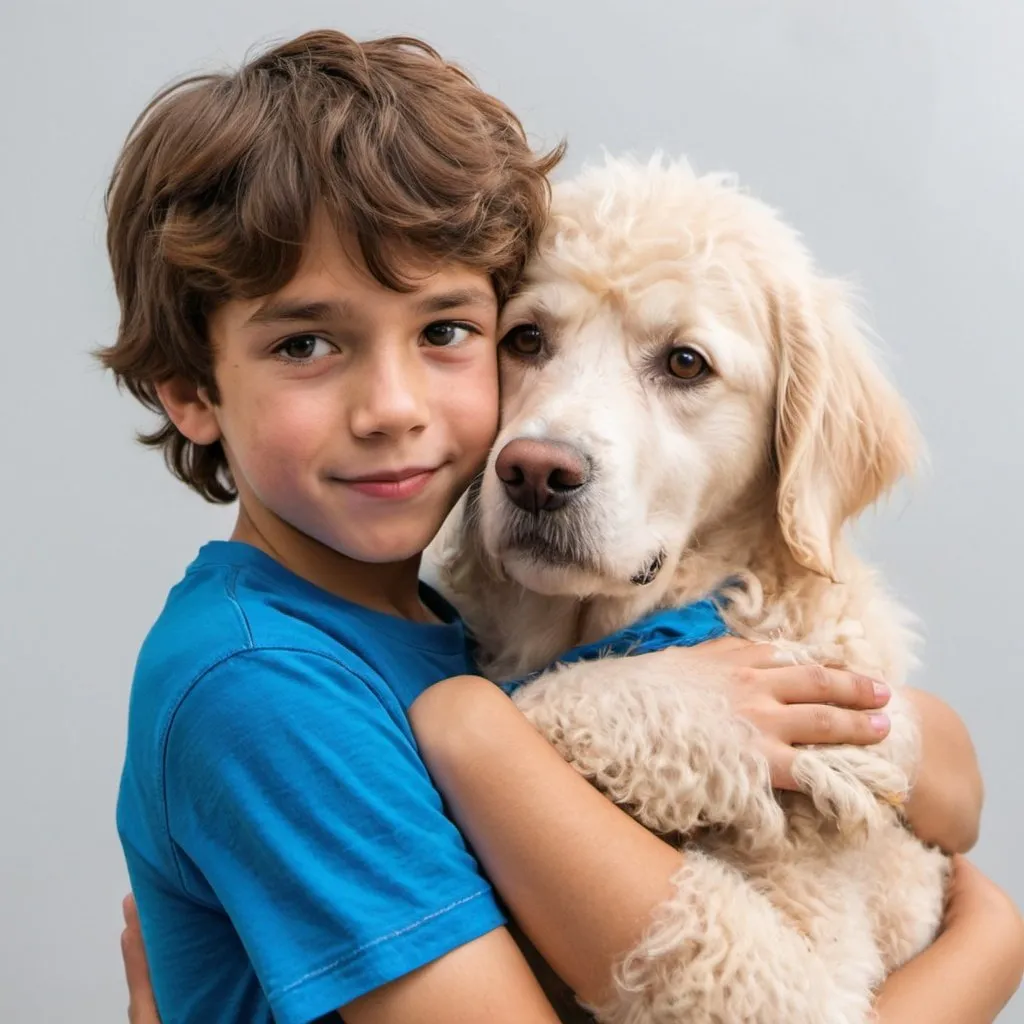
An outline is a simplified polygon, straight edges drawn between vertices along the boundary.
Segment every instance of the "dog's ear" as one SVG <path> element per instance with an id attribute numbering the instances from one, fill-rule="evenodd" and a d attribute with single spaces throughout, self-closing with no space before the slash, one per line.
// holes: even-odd
<path id="1" fill-rule="evenodd" d="M 845 288 L 837 282 L 817 278 L 810 288 L 773 291 L 767 296 L 779 367 L 774 441 L 778 480 L 778 517 L 785 542 L 797 563 L 824 576 L 836 579 L 835 544 L 843 524 L 874 502 L 914 467 L 919 444 L 918 433 L 907 407 L 881 370 L 852 310 Z"/>

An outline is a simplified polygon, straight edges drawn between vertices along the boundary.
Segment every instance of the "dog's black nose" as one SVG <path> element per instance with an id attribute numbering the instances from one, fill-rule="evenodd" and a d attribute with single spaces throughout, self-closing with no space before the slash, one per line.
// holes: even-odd
<path id="1" fill-rule="evenodd" d="M 509 497 L 519 507 L 533 514 L 543 511 L 552 511 L 562 507 L 572 495 L 581 490 L 590 479 L 590 464 L 585 455 L 573 446 L 563 443 L 520 438 L 508 442 L 499 453 L 495 465 L 495 470 Z"/>

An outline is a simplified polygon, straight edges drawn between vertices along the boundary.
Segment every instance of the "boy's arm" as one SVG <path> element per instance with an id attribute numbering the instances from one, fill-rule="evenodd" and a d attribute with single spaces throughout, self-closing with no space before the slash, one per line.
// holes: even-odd
<path id="1" fill-rule="evenodd" d="M 600 1004 L 609 993 L 614 965 L 640 941 L 655 908 L 672 892 L 671 880 L 680 865 L 680 854 L 631 820 L 567 765 L 497 687 L 470 677 L 444 681 L 424 693 L 411 708 L 411 715 L 422 753 L 490 877 L 521 925 L 554 969 L 590 1004 Z M 957 960 L 959 985 L 953 1004 L 963 1008 L 963 1021 L 981 1022 L 993 1019 L 989 1008 L 1008 1001 L 1019 981 L 1022 957 L 1019 917 L 1006 900 L 1000 914 L 980 914 L 973 907 L 950 925 L 937 955 L 926 955 L 910 974 L 895 975 L 880 1004 L 885 1024 L 929 1018 L 914 1011 L 932 997 L 929 988 L 941 982 L 952 958 Z M 975 950 L 974 939 L 988 927 L 996 939 Z"/>
<path id="2" fill-rule="evenodd" d="M 491 984 L 509 1010 L 488 1014 L 497 1022 L 556 1020 L 503 926 L 504 915 L 429 777 L 401 708 L 375 693 L 374 677 L 310 651 L 253 648 L 219 664 L 193 687 L 178 708 L 168 736 L 165 780 L 169 831 L 177 852 L 178 883 L 201 904 L 223 907 L 239 937 L 275 1017 L 282 1024 L 302 1024 L 344 1006 L 347 1020 L 387 1020 L 420 1019 L 458 1019 L 446 1004 L 471 1006 Z M 201 972 L 160 949 L 170 927 L 138 894 L 159 1005 L 170 1015 L 190 1003 L 189 978 Z"/>
<path id="3" fill-rule="evenodd" d="M 559 976 L 589 1005 L 600 1005 L 609 996 L 613 966 L 641 940 L 655 909 L 673 893 L 672 879 L 680 867 L 680 854 L 622 812 L 565 763 L 498 687 L 477 678 L 449 679 L 430 688 L 413 703 L 410 714 L 422 754 L 462 830 L 521 927 Z"/>
<path id="4" fill-rule="evenodd" d="M 965 725 L 953 709 L 935 695 L 908 687 L 906 691 L 918 715 L 922 741 L 922 760 L 905 811 L 908 822 L 916 835 L 924 841 L 935 844 L 948 853 L 965 853 L 973 847 L 978 837 L 983 800 L 983 785 L 975 749 Z"/>
<path id="5" fill-rule="evenodd" d="M 475 1024 L 483 1018 L 490 1024 L 555 1024 L 559 1021 L 507 930 L 498 929 L 457 949 L 438 960 L 339 1009 L 349 1024 L 420 1024 L 424 1021 L 443 1021 L 447 1024 Z M 122 934 L 121 946 L 129 997 L 128 1024 L 161 1024 L 151 984 L 135 903 L 130 895 L 124 902 L 125 928 Z"/>
<path id="6" fill-rule="evenodd" d="M 558 1019 L 507 930 L 498 929 L 451 952 L 442 958 L 343 1007 L 339 1012 L 348 1024 L 422 1024 L 434 1021 L 450 1024 L 478 1024 L 481 1020 L 493 1024 L 558 1024 Z"/>
<path id="7" fill-rule="evenodd" d="M 988 1024 L 994 1020 L 1019 986 L 1024 970 L 1024 922 L 1009 897 L 962 857 L 956 857 L 944 930 L 929 949 L 889 977 L 876 1000 L 877 1024 Z"/>

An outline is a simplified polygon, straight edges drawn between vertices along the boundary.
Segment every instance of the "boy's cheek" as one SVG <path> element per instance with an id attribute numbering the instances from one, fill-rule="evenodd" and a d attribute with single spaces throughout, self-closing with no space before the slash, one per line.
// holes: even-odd
<path id="1" fill-rule="evenodd" d="M 283 415 L 281 410 L 255 405 L 243 421 L 226 424 L 225 434 L 227 454 L 236 476 L 241 473 L 252 489 L 264 498 L 284 489 L 294 488 L 303 471 L 318 462 L 315 419 L 301 412 Z"/>
<path id="2" fill-rule="evenodd" d="M 489 424 L 496 429 L 499 418 L 499 379 L 496 363 L 493 367 L 482 367 L 473 380 L 453 392 L 456 400 L 460 407 L 457 412 L 467 418 L 467 422 L 476 425 L 485 432 Z"/>
<path id="3" fill-rule="evenodd" d="M 499 399 L 497 387 L 489 388 L 485 386 L 473 393 L 466 395 L 456 412 L 457 420 L 461 425 L 466 445 L 485 454 L 492 444 L 498 432 L 499 420 Z"/>
<path id="4" fill-rule="evenodd" d="M 337 414 L 337 398 L 332 402 L 309 388 L 303 393 L 292 395 L 255 395 L 248 401 L 245 415 L 237 425 L 245 445 L 251 451 L 265 453 L 268 458 L 289 458 L 301 461 L 313 456 L 328 440 L 336 442 L 341 435 Z"/>

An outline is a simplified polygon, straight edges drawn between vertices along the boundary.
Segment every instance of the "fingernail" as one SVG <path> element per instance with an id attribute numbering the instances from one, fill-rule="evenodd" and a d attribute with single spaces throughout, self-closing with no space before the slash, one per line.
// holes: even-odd
<path id="1" fill-rule="evenodd" d="M 868 717 L 874 729 L 879 732 L 884 732 L 889 728 L 890 722 L 889 717 L 884 714 L 873 714 Z"/>
<path id="2" fill-rule="evenodd" d="M 879 700 L 888 699 L 891 695 L 891 690 L 885 683 L 877 681 L 873 681 L 873 689 L 875 698 Z"/>

